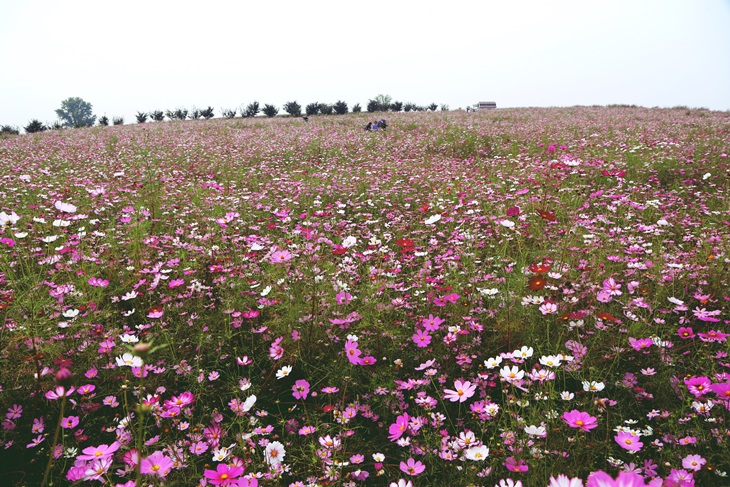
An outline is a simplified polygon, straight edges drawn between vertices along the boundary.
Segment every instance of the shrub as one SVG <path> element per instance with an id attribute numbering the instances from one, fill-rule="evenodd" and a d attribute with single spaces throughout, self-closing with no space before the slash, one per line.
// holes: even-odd
<path id="1" fill-rule="evenodd" d="M 100 117 L 98 121 L 99 122 L 99 126 L 108 126 L 109 124 L 109 118 L 105 115 L 101 117 Z"/>
<path id="2" fill-rule="evenodd" d="M 440 108 L 441 108 L 441 111 L 449 111 L 450 109 L 449 105 L 445 104 L 442 104 Z"/>
<path id="3" fill-rule="evenodd" d="M 19 129 L 15 127 L 13 127 L 9 125 L 3 125 L 0 129 L 0 134 L 13 135 L 18 135 L 19 133 Z"/>
<path id="4" fill-rule="evenodd" d="M 292 101 L 290 102 L 286 102 L 283 107 L 284 111 L 288 113 L 291 116 L 300 116 L 301 114 L 301 107 L 296 101 Z"/>
<path id="5" fill-rule="evenodd" d="M 402 111 L 403 107 L 403 103 L 398 101 L 396 101 L 391 104 L 389 108 L 391 112 L 398 112 Z"/>
<path id="6" fill-rule="evenodd" d="M 178 120 L 185 120 L 188 116 L 188 110 L 184 108 L 176 108 L 174 112 L 174 117 Z"/>
<path id="7" fill-rule="evenodd" d="M 319 109 L 320 107 L 320 113 L 324 115 L 331 115 L 333 112 L 333 106 L 329 104 L 323 103 L 321 103 Z"/>
<path id="8" fill-rule="evenodd" d="M 430 111 L 436 111 L 438 107 L 439 106 L 435 103 L 433 103 L 429 105 L 428 108 Z"/>
<path id="9" fill-rule="evenodd" d="M 376 100 L 370 99 L 367 104 L 366 110 L 371 113 L 376 112 L 380 110 L 380 106 L 378 102 Z"/>
<path id="10" fill-rule="evenodd" d="M 51 130 L 60 130 L 64 128 L 65 127 L 60 121 L 56 120 L 50 127 Z"/>
<path id="11" fill-rule="evenodd" d="M 361 113 L 362 110 L 360 104 L 358 103 L 353 106 L 352 111 L 354 113 Z"/>
<path id="12" fill-rule="evenodd" d="M 24 128 L 27 134 L 28 133 L 36 133 L 41 132 L 47 130 L 47 127 L 42 123 L 36 119 L 32 119 Z"/>
<path id="13" fill-rule="evenodd" d="M 189 118 L 192 120 L 197 120 L 201 118 L 201 111 L 198 109 L 194 107 L 193 108 L 189 114 Z"/>
<path id="14" fill-rule="evenodd" d="M 318 102 L 314 102 L 307 105 L 306 104 L 305 111 L 306 115 L 310 116 L 315 115 L 319 112 L 320 108 L 320 106 Z"/>
<path id="15" fill-rule="evenodd" d="M 206 120 L 208 120 L 214 117 L 214 110 L 212 107 L 208 106 L 208 107 L 200 111 L 200 115 Z M 234 112 L 234 117 L 235 115 L 235 110 Z"/>
<path id="16" fill-rule="evenodd" d="M 404 104 L 403 109 L 406 112 L 415 111 L 416 109 L 416 105 L 413 103 L 409 102 Z"/>
<path id="17" fill-rule="evenodd" d="M 142 124 L 146 122 L 148 117 L 148 114 L 144 112 L 137 112 L 136 117 L 137 123 L 138 123 Z"/>
<path id="18" fill-rule="evenodd" d="M 63 126 L 78 128 L 78 127 L 93 126 L 96 117 L 92 113 L 92 105 L 78 97 L 71 97 L 62 101 L 61 108 L 57 109 L 56 113 L 63 122 Z"/>
<path id="19" fill-rule="evenodd" d="M 340 100 L 335 103 L 333 108 L 336 114 L 341 115 L 347 114 L 348 110 L 348 106 L 346 102 Z"/>
<path id="20" fill-rule="evenodd" d="M 124 123 L 124 117 L 120 116 L 118 117 L 112 117 L 112 121 L 113 125 L 123 125 Z"/>
<path id="21" fill-rule="evenodd" d="M 222 116 L 225 118 L 230 119 L 235 118 L 237 111 L 237 109 L 221 109 Z"/>
<path id="22" fill-rule="evenodd" d="M 254 117 L 261 111 L 258 103 L 259 102 L 255 101 L 247 105 L 245 109 L 242 106 L 241 110 L 241 114 L 243 118 L 247 118 Z"/>
<path id="23" fill-rule="evenodd" d="M 279 109 L 275 106 L 270 104 L 265 104 L 263 110 L 262 110 L 265 115 L 270 118 L 275 117 L 278 113 Z"/>
<path id="24" fill-rule="evenodd" d="M 154 121 L 159 122 L 164 120 L 165 115 L 163 111 L 159 110 L 155 110 L 155 111 L 150 112 L 150 116 Z"/>

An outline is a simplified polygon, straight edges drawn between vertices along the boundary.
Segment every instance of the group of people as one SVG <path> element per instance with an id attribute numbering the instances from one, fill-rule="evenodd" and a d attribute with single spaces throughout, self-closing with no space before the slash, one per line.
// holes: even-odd
<path id="1" fill-rule="evenodd" d="M 368 123 L 365 127 L 364 131 L 377 131 L 380 129 L 384 131 L 386 130 L 387 126 L 386 120 L 385 119 L 381 119 L 381 120 L 373 122 L 368 122 Z"/>

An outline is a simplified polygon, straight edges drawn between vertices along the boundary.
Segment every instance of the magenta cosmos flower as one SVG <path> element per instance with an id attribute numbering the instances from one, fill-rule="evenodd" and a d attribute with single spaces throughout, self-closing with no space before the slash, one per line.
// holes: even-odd
<path id="1" fill-rule="evenodd" d="M 165 477 L 171 470 L 173 465 L 173 461 L 162 453 L 162 452 L 157 451 L 141 461 L 140 468 L 140 472 L 143 474 L 155 475 L 161 477 Z"/>
<path id="2" fill-rule="evenodd" d="M 418 329 L 412 337 L 413 341 L 417 347 L 421 348 L 425 348 L 429 345 L 431 341 L 431 337 L 427 331 Z"/>
<path id="3" fill-rule="evenodd" d="M 569 411 L 571 412 L 566 412 L 562 415 L 562 419 L 572 428 L 577 428 L 588 431 L 597 427 L 597 419 L 587 413 L 576 410 Z"/>
<path id="4" fill-rule="evenodd" d="M 643 444 L 640 440 L 640 437 L 633 434 L 629 432 L 623 431 L 619 431 L 614 438 L 617 443 L 623 448 L 629 451 L 637 451 L 642 448 Z"/>
<path id="5" fill-rule="evenodd" d="M 224 463 L 217 464 L 216 470 L 205 470 L 204 475 L 210 484 L 223 486 L 235 483 L 237 483 L 236 479 L 244 473 L 244 467 L 230 466 Z"/>
<path id="6" fill-rule="evenodd" d="M 452 402 L 464 402 L 475 394 L 476 389 L 476 385 L 471 384 L 469 381 L 464 381 L 456 380 L 454 386 L 456 390 L 445 389 L 445 399 L 448 399 Z"/>
<path id="7" fill-rule="evenodd" d="M 309 393 L 310 389 L 310 384 L 305 380 L 297 380 L 292 387 L 293 394 L 294 398 L 304 400 L 306 399 Z"/>
<path id="8" fill-rule="evenodd" d="M 609 475 L 602 471 L 597 471 L 588 476 L 586 487 L 644 487 L 645 485 L 644 478 L 639 474 L 632 472 L 622 472 L 617 476 L 615 480 Z"/>
<path id="9" fill-rule="evenodd" d="M 389 430 L 389 438 L 391 441 L 395 441 L 399 439 L 407 430 L 410 418 L 408 414 L 404 412 L 404 414 L 398 416 L 395 423 L 390 425 Z"/>
<path id="10" fill-rule="evenodd" d="M 402 471 L 408 475 L 415 476 L 421 474 L 426 468 L 424 464 L 419 461 L 414 460 L 413 458 L 409 458 L 406 462 L 401 462 L 400 467 L 401 471 Z"/>

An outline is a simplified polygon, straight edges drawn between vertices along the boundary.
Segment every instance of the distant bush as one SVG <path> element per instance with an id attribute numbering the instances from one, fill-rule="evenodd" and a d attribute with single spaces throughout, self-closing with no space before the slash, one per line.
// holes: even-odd
<path id="1" fill-rule="evenodd" d="M 438 109 L 438 105 L 435 103 L 433 103 L 429 105 L 428 108 L 430 111 L 436 111 Z"/>
<path id="2" fill-rule="evenodd" d="M 146 122 L 148 117 L 148 114 L 144 112 L 137 112 L 136 117 L 137 123 L 138 123 L 142 124 Z"/>
<path id="3" fill-rule="evenodd" d="M 42 123 L 36 119 L 32 119 L 24 128 L 25 132 L 28 133 L 36 133 L 41 132 L 47 130 L 47 127 Z"/>
<path id="4" fill-rule="evenodd" d="M 224 118 L 230 119 L 235 118 L 237 111 L 237 109 L 221 109 L 221 113 Z"/>
<path id="5" fill-rule="evenodd" d="M 112 121 L 113 125 L 123 125 L 124 123 L 124 117 L 120 116 L 121 117 L 112 117 Z"/>
<path id="6" fill-rule="evenodd" d="M 150 115 L 151 119 L 157 122 L 163 121 L 165 116 L 164 112 L 160 110 L 156 110 L 151 112 L 150 111 Z"/>
<path id="7" fill-rule="evenodd" d="M 346 102 L 340 100 L 335 103 L 333 107 L 336 114 L 341 115 L 347 114 L 348 110 L 348 106 Z"/>
<path id="8" fill-rule="evenodd" d="M 378 102 L 376 100 L 370 99 L 367 104 L 366 108 L 368 112 L 375 112 L 380 110 L 380 106 Z"/>
<path id="9" fill-rule="evenodd" d="M 64 128 L 66 126 L 60 122 L 62 121 L 56 120 L 50 127 L 51 130 L 60 130 Z"/>
<path id="10" fill-rule="evenodd" d="M 0 134 L 9 135 L 19 135 L 19 130 L 18 128 L 7 125 L 3 125 L 0 129 Z"/>
<path id="11" fill-rule="evenodd" d="M 442 104 L 440 108 L 442 112 L 443 111 L 449 111 L 450 109 L 449 105 L 446 104 Z"/>
<path id="12" fill-rule="evenodd" d="M 277 115 L 279 110 L 276 106 L 269 104 L 265 104 L 263 110 L 262 110 L 265 115 L 270 118 L 271 118 Z"/>
<path id="13" fill-rule="evenodd" d="M 258 103 L 259 102 L 255 101 L 247 105 L 245 109 L 242 106 L 241 110 L 241 114 L 243 118 L 247 118 L 254 117 L 261 111 Z"/>
<path id="14" fill-rule="evenodd" d="M 188 110 L 184 108 L 176 108 L 174 112 L 174 118 L 178 120 L 184 120 L 187 118 L 188 114 Z"/>
<path id="15" fill-rule="evenodd" d="M 353 106 L 352 111 L 354 113 L 361 113 L 362 110 L 360 104 L 358 103 Z"/>
<path id="16" fill-rule="evenodd" d="M 329 104 L 323 103 L 321 103 L 319 109 L 320 107 L 320 113 L 324 115 L 331 115 L 333 112 L 333 106 Z"/>
<path id="17" fill-rule="evenodd" d="M 212 107 L 208 106 L 208 107 L 202 110 L 200 110 L 200 115 L 206 120 L 208 120 L 214 117 L 214 110 Z M 235 117 L 235 112 L 234 115 Z"/>
<path id="18" fill-rule="evenodd" d="M 197 120 L 201 118 L 201 111 L 198 109 L 194 107 L 193 108 L 189 114 L 189 118 L 192 120 Z"/>
<path id="19" fill-rule="evenodd" d="M 98 121 L 99 122 L 99 126 L 108 126 L 109 124 L 109 118 L 105 115 L 101 117 L 100 117 Z"/>
<path id="20" fill-rule="evenodd" d="M 413 103 L 412 103 L 409 102 L 404 104 L 403 109 L 406 112 L 415 111 L 416 109 L 416 105 Z"/>
<path id="21" fill-rule="evenodd" d="M 305 111 L 306 115 L 311 116 L 315 115 L 319 112 L 320 108 L 320 104 L 318 102 L 314 102 L 307 105 L 306 104 Z"/>
<path id="22" fill-rule="evenodd" d="M 398 101 L 395 102 L 394 102 L 389 106 L 389 110 L 392 112 L 398 112 L 402 111 L 403 107 L 403 103 Z"/>
<path id="23" fill-rule="evenodd" d="M 283 107 L 284 111 L 288 113 L 291 116 L 300 116 L 301 114 L 301 107 L 296 101 L 292 101 L 290 102 L 286 102 Z"/>

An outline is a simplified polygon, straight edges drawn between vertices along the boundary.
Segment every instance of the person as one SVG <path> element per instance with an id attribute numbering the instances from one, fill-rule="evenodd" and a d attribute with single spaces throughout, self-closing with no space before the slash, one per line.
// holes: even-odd
<path id="1" fill-rule="evenodd" d="M 380 129 L 381 127 L 383 131 L 385 131 L 387 127 L 386 121 L 385 119 L 381 119 L 379 123 Z"/>
<path id="2" fill-rule="evenodd" d="M 379 127 L 378 122 L 379 121 L 375 121 L 372 125 L 372 127 L 373 131 L 377 131 Z"/>
<path id="3" fill-rule="evenodd" d="M 308 116 L 304 116 L 302 117 L 304 121 L 304 122 L 308 122 Z"/>
<path id="4" fill-rule="evenodd" d="M 371 122 L 367 122 L 369 123 L 365 126 L 365 131 L 371 131 L 372 127 L 372 123 Z"/>

